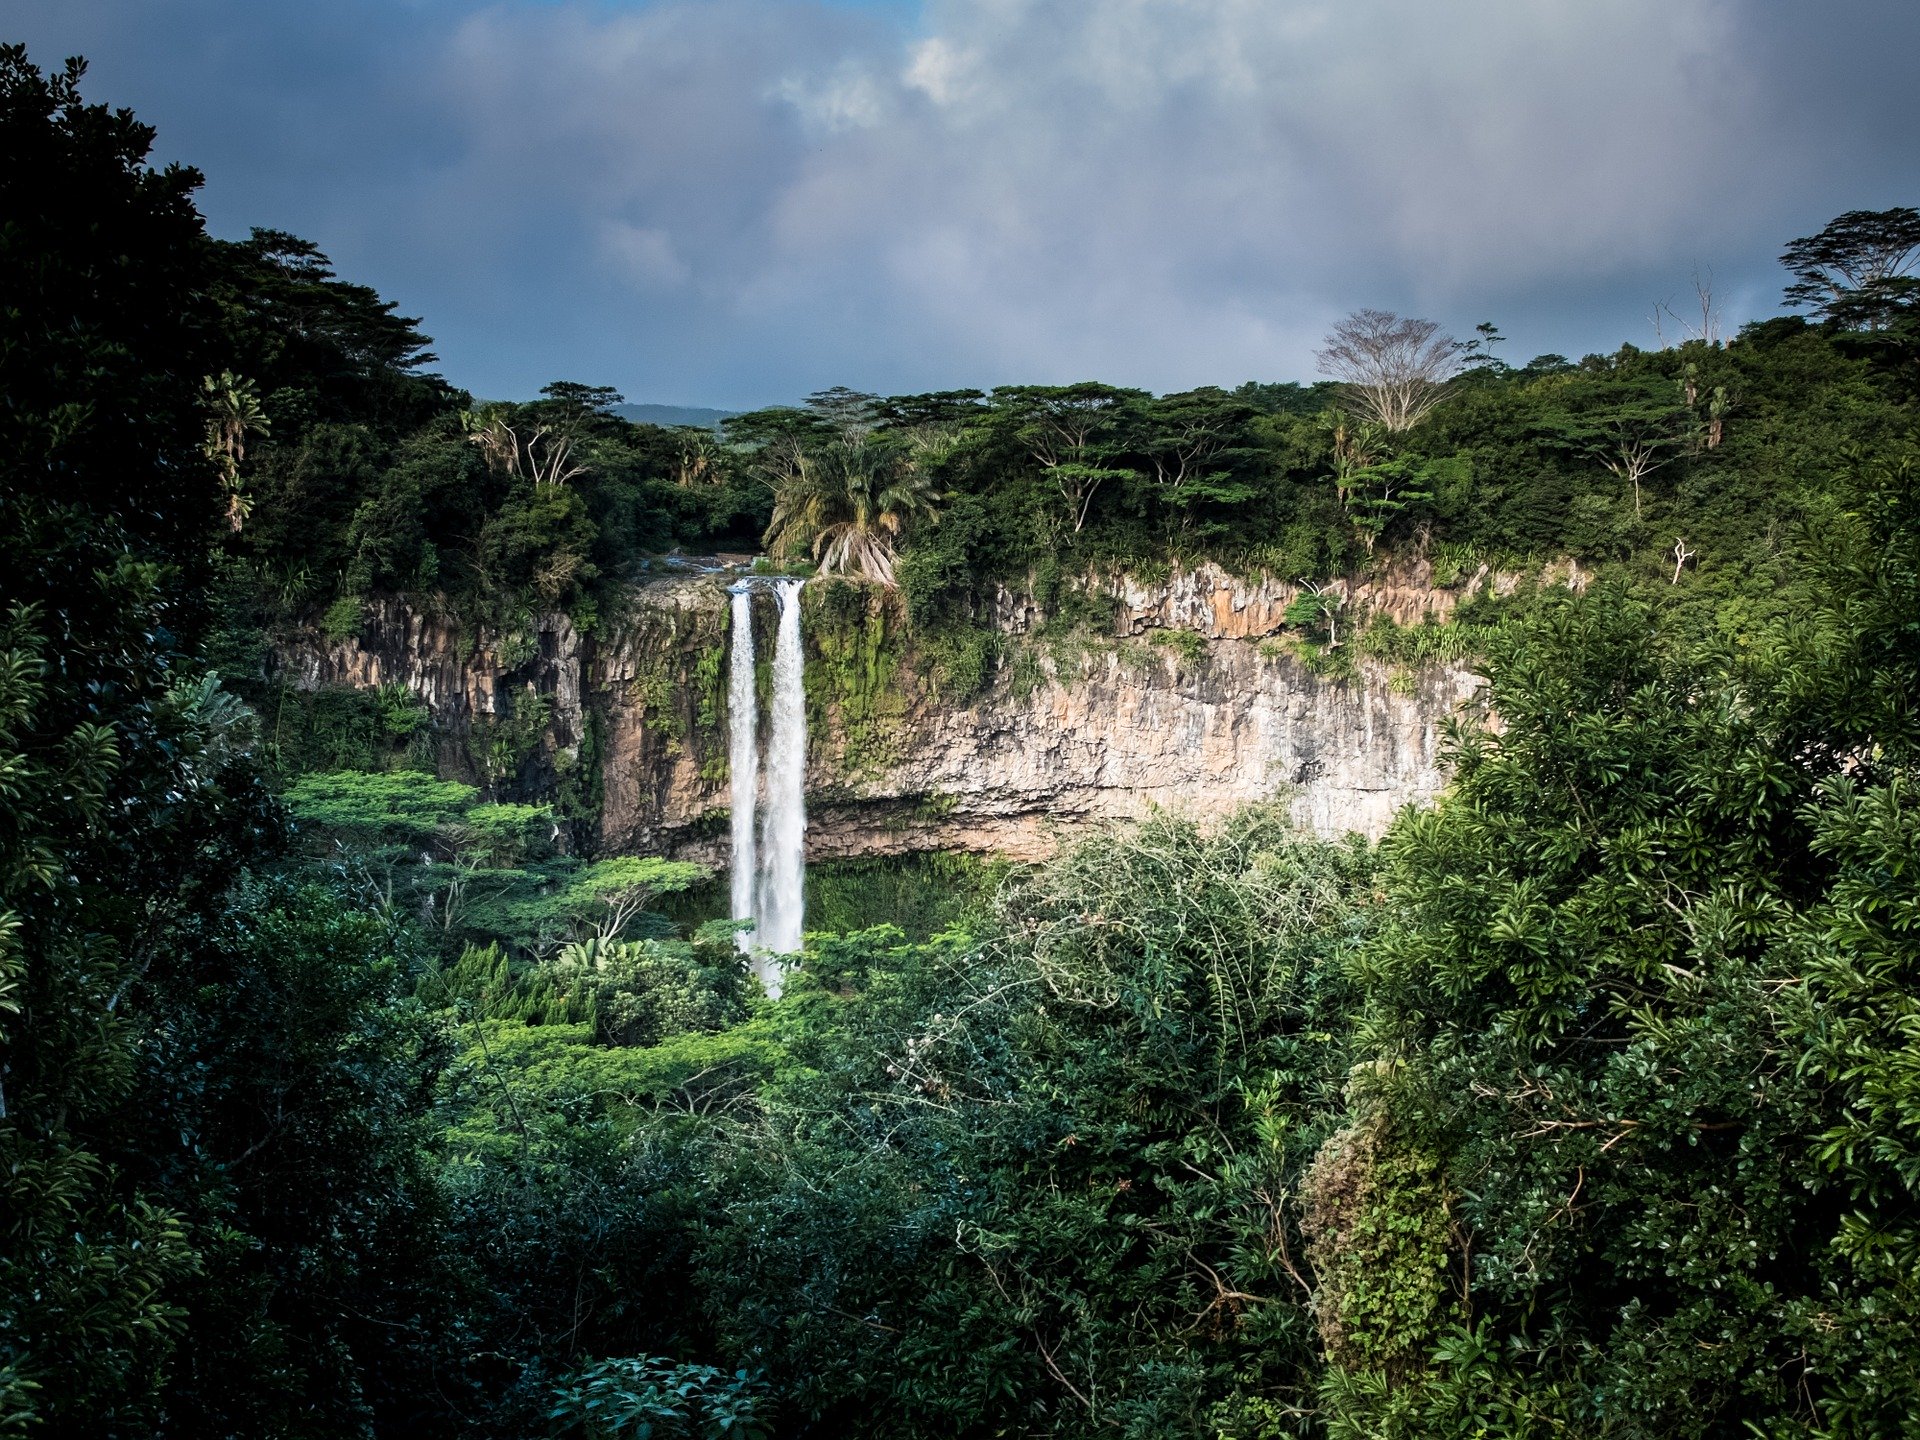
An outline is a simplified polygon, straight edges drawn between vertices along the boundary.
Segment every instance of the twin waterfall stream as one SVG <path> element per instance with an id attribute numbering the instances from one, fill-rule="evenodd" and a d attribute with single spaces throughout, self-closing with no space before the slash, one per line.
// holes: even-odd
<path id="1" fill-rule="evenodd" d="M 740 934 L 739 942 L 769 993 L 778 996 L 784 967 L 780 957 L 801 949 L 804 914 L 806 720 L 802 654 L 799 579 L 740 580 L 731 587 L 729 699 L 732 857 L 731 912 L 735 919 L 753 919 L 754 931 Z M 766 753 L 762 761 L 753 618 L 753 596 L 768 589 L 775 595 L 778 608 Z"/>

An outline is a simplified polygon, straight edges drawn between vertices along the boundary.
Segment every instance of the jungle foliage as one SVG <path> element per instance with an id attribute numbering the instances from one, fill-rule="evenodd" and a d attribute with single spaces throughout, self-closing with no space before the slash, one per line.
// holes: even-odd
<path id="1" fill-rule="evenodd" d="M 192 207 L 193 173 L 147 167 L 150 131 L 0 48 L 0 394 L 0 1434 L 90 1437 L 589 1436 L 1905 1436 L 1920 1411 L 1920 499 L 1908 288 L 1883 257 L 1912 212 L 1852 215 L 1788 250 L 1822 322 L 1768 321 L 1729 344 L 1471 370 L 1423 420 L 1386 438 L 1286 385 L 1158 398 L 1092 385 L 881 399 L 840 392 L 740 419 L 722 442 L 626 424 L 606 391 L 560 384 L 529 405 L 475 405 L 431 377 L 419 328 L 290 236 L 212 242 Z M 257 676 L 258 626 L 393 588 L 432 588 L 479 613 L 574 603 L 663 543 L 752 536 L 772 510 L 744 478 L 767 447 L 906 441 L 939 428 L 938 518 L 901 501 L 897 581 L 921 623 L 949 623 L 994 576 L 1066 577 L 1074 564 L 1213 555 L 1309 579 L 1395 553 L 1459 576 L 1516 554 L 1606 561 L 1585 593 L 1549 589 L 1482 628 L 1493 715 L 1451 727 L 1452 788 L 1374 845 L 1308 839 L 1263 806 L 1207 828 L 1169 814 L 1093 837 L 1044 865 L 863 870 L 816 894 L 843 929 L 814 934 L 777 1003 L 746 972 L 729 926 L 677 923 L 703 873 L 662 859 L 572 854 L 553 812 L 435 776 L 419 709 L 400 693 L 338 699 L 339 714 L 248 708 L 219 676 Z M 1411 664 L 1446 642 L 1369 625 L 1351 643 Z M 850 923 L 879 903 L 924 921 L 914 933 Z"/>
<path id="2" fill-rule="evenodd" d="M 1880 447 L 1904 431 L 1917 368 L 1911 211 L 1855 212 L 1789 247 L 1790 299 L 1814 308 L 1818 323 L 1787 316 L 1754 323 L 1724 344 L 1713 334 L 1668 347 L 1506 364 L 1494 326 L 1454 343 L 1424 323 L 1366 311 L 1390 331 L 1414 325 L 1443 361 L 1407 424 L 1381 422 L 1356 386 L 1255 383 L 1159 396 L 1095 382 L 887 397 L 838 389 L 728 419 L 720 432 L 630 423 L 611 387 L 556 381 L 532 401 L 476 401 L 425 370 L 433 358 L 417 322 L 334 272 L 311 244 L 273 231 L 204 246 L 205 289 L 223 338 L 212 444 L 231 481 L 220 593 L 241 629 L 313 625 L 340 639 L 359 629 L 368 599 L 399 593 L 469 629 L 513 630 L 538 611 L 565 610 L 587 631 L 618 610 L 619 589 L 673 550 L 758 552 L 899 588 L 906 614 L 928 645 L 965 646 L 995 585 L 1020 587 L 1059 624 L 1088 623 L 1084 578 L 1117 567 L 1148 574 L 1203 560 L 1314 585 L 1374 572 L 1479 594 L 1501 573 L 1526 578 L 1567 557 L 1689 612 L 1695 629 L 1737 628 L 1774 606 L 1788 533 L 1850 467 L 1849 446 Z M 229 678 L 252 682 L 241 656 Z"/>

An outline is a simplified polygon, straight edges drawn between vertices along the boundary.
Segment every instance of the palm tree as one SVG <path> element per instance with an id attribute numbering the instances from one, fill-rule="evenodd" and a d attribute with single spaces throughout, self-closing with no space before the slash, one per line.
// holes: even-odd
<path id="1" fill-rule="evenodd" d="M 227 518 L 232 532 L 239 533 L 252 509 L 252 502 L 240 484 L 239 468 L 245 457 L 245 447 L 248 436 L 266 436 L 270 426 L 253 382 L 223 370 L 219 376 L 203 376 L 202 393 L 208 416 L 203 452 L 219 466 L 227 494 Z"/>
<path id="2" fill-rule="evenodd" d="M 775 484 L 775 506 L 764 540 L 774 558 L 784 561 L 809 551 L 822 574 L 856 576 L 887 587 L 895 586 L 895 546 L 910 527 L 935 519 L 939 496 L 931 473 L 953 446 L 953 437 L 942 432 L 922 431 L 902 445 L 851 433 L 809 448 L 796 442 L 780 446 L 761 466 Z"/>

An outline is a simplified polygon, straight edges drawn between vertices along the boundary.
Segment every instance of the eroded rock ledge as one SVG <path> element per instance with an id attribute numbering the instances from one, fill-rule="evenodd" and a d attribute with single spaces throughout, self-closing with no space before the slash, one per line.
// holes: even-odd
<path id="1" fill-rule="evenodd" d="M 1066 642 L 1035 633 L 1040 616 L 1028 596 L 1002 591 L 988 618 L 1004 641 L 989 683 L 962 695 L 951 665 L 915 646 L 885 595 L 832 581 L 807 586 L 810 856 L 819 860 L 952 847 L 1036 859 L 1078 826 L 1139 815 L 1153 805 L 1204 815 L 1282 794 L 1301 823 L 1324 834 L 1380 833 L 1401 804 L 1430 798 L 1444 783 L 1436 746 L 1441 720 L 1475 701 L 1479 680 L 1458 666 L 1390 673 L 1363 661 L 1354 679 L 1320 677 L 1273 640 L 1295 588 L 1200 567 L 1147 583 L 1121 575 L 1100 583 L 1115 603 L 1114 635 Z M 292 636 L 276 655 L 283 677 L 299 687 L 401 685 L 425 702 L 436 722 L 441 769 L 516 798 L 592 795 L 579 839 L 605 852 L 648 851 L 721 861 L 726 846 L 725 578 L 683 575 L 634 587 L 620 616 L 585 637 L 562 615 L 541 616 L 516 635 L 467 634 L 396 597 L 372 604 L 356 638 L 330 641 L 314 630 Z M 1381 608 L 1406 624 L 1451 610 L 1452 593 L 1399 581 L 1350 594 L 1352 609 Z"/>

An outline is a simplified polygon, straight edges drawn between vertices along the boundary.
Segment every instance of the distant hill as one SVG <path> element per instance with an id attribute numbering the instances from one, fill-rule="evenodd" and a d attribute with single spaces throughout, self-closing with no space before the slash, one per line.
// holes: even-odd
<path id="1" fill-rule="evenodd" d="M 692 426 L 715 429 L 726 419 L 740 412 L 700 407 L 653 404 L 623 404 L 615 407 L 615 413 L 634 422 L 666 427 L 677 426 Z"/>

